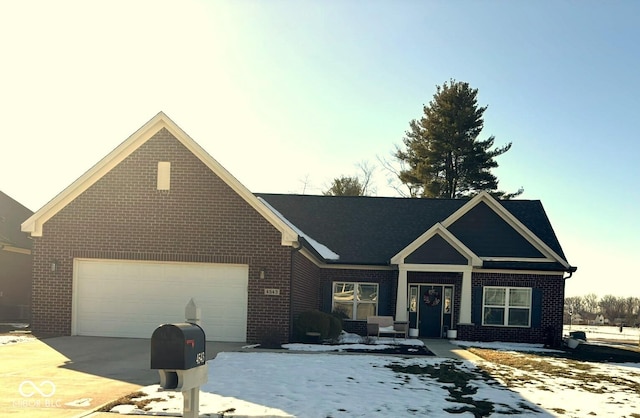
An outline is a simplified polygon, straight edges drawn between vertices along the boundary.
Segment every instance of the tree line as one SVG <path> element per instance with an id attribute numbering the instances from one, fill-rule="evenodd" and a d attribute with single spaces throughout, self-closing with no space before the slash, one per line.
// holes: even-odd
<path id="1" fill-rule="evenodd" d="M 565 297 L 565 314 L 573 316 L 578 314 L 582 317 L 601 314 L 612 325 L 638 326 L 640 323 L 640 297 L 635 297 L 631 296 L 625 297 L 620 297 L 612 295 L 605 295 L 601 297 L 593 293 L 582 296 Z"/>

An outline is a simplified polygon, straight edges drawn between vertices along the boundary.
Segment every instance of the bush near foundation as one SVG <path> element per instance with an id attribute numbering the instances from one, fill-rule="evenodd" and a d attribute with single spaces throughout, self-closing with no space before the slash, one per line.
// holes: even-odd
<path id="1" fill-rule="evenodd" d="M 317 310 L 311 310 L 300 313 L 294 320 L 294 338 L 298 341 L 306 341 L 310 339 L 307 333 L 320 333 L 320 340 L 333 339 L 338 337 L 342 331 L 342 324 L 340 319 L 330 314 Z"/>

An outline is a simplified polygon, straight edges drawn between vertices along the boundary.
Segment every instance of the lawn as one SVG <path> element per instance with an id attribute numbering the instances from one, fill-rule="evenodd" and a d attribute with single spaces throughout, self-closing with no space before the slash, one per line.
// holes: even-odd
<path id="1" fill-rule="evenodd" d="M 599 416 L 640 418 L 640 363 L 613 364 L 578 361 L 557 356 L 563 353 L 529 345 L 472 343 L 468 349 L 481 358 L 477 361 L 455 360 L 424 356 L 407 358 L 374 354 L 326 353 L 318 352 L 318 346 L 307 346 L 311 353 L 269 352 L 264 351 L 221 353 L 209 363 L 209 382 L 201 387 L 200 416 L 251 417 L 402 417 L 406 416 L 499 417 L 578 417 Z M 121 400 L 122 405 L 108 408 L 113 412 L 136 414 L 181 414 L 183 398 L 179 392 L 161 392 L 157 384 L 142 388 L 132 399 Z M 305 345 L 296 345 L 295 350 L 304 350 Z"/>

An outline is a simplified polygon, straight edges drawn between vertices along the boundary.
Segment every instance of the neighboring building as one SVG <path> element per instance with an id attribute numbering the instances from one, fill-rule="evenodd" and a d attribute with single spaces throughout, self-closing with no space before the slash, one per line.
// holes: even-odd
<path id="1" fill-rule="evenodd" d="M 540 202 L 525 200 L 498 201 L 485 192 L 469 200 L 310 196 L 251 193 L 162 112 L 157 115 L 21 225 L 33 237 L 35 254 L 33 329 L 57 334 L 148 337 L 160 323 L 181 321 L 187 301 L 193 296 L 202 310 L 203 326 L 209 340 L 258 342 L 265 335 L 279 335 L 284 342 L 290 337 L 294 317 L 307 309 L 341 310 L 351 318 L 344 326 L 353 332 L 364 332 L 366 315 L 392 315 L 398 320 L 407 320 L 423 337 L 440 338 L 447 329 L 456 329 L 459 339 L 560 343 L 562 332 L 565 274 L 576 270 L 568 263 Z"/>
<path id="2" fill-rule="evenodd" d="M 32 264 L 32 256 L 31 252 L 32 242 L 28 235 L 21 231 L 21 223 L 34 213 L 4 193 L 0 191 L 0 322 L 25 322 L 30 320 Z"/>

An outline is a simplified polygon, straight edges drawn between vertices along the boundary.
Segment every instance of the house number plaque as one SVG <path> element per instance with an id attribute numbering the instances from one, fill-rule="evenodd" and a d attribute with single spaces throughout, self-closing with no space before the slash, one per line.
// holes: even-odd
<path id="1" fill-rule="evenodd" d="M 264 290 L 264 294 L 267 295 L 280 295 L 280 289 L 276 288 L 265 288 Z"/>

